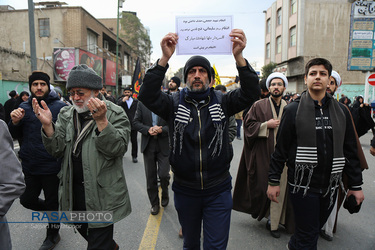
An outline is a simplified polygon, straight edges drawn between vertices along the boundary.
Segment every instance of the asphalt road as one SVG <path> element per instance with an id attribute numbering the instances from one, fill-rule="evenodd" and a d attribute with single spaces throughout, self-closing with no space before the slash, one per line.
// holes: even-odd
<path id="1" fill-rule="evenodd" d="M 125 173 L 130 195 L 133 211 L 128 217 L 115 224 L 114 237 L 121 249 L 182 249 L 183 240 L 178 237 L 179 225 L 173 202 L 173 192 L 170 190 L 170 204 L 156 216 L 150 215 L 150 207 L 147 195 L 142 155 L 140 152 L 138 158 L 139 162 L 135 164 L 131 162 L 130 152 L 127 152 L 123 160 Z M 357 249 L 366 250 L 375 249 L 375 215 L 374 211 L 375 197 L 375 158 L 369 154 L 369 144 L 372 136 L 370 132 L 360 138 L 369 166 L 369 170 L 364 171 L 364 188 L 365 200 L 359 213 L 352 215 L 342 208 L 339 213 L 339 218 L 337 231 L 332 242 L 319 238 L 318 249 L 345 250 L 352 250 Z M 259 221 L 252 219 L 250 215 L 233 211 L 232 216 L 228 249 L 285 249 L 290 236 L 281 228 L 281 238 L 275 240 L 265 228 L 266 220 Z M 10 223 L 10 227 L 13 246 L 14 250 L 39 249 L 45 237 L 45 224 L 15 223 Z M 61 239 L 55 250 L 67 249 L 86 249 L 87 245 L 84 239 L 71 228 L 63 225 L 60 231 Z M 8 221 L 30 221 L 31 211 L 26 209 L 16 200 L 7 215 Z M 235 156 L 232 162 L 231 173 L 233 177 L 233 185 L 235 180 L 239 161 L 242 152 L 243 140 L 235 140 L 233 144 Z"/>

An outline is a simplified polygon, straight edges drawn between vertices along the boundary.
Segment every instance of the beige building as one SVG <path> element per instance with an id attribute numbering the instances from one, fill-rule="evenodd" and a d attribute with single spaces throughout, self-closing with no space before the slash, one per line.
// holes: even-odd
<path id="1" fill-rule="evenodd" d="M 61 2 L 54 2 L 47 6 L 35 6 L 34 13 L 36 56 L 38 60 L 37 69 L 46 71 L 52 77 L 54 74 L 54 49 L 59 48 L 73 48 L 81 54 L 84 53 L 91 54 L 100 59 L 104 65 L 102 70 L 106 69 L 104 61 L 108 60 L 111 65 L 116 61 L 116 30 L 109 28 L 81 7 L 71 7 Z M 2 85 L 14 81 L 27 81 L 27 76 L 31 73 L 30 54 L 29 22 L 27 9 L 20 10 L 16 10 L 10 6 L 0 6 L 0 30 L 2 35 L 0 37 L 0 55 L 2 59 L 0 66 L 0 70 L 2 77 L 1 81 Z M 123 40 L 119 38 L 119 80 L 124 78 L 129 79 L 133 74 L 137 56 L 129 45 Z M 102 72 L 103 79 L 105 79 L 105 72 Z M 0 99 L 5 99 L 1 95 Z M 116 86 L 110 86 L 112 89 Z M 61 84 L 66 85 L 62 81 Z"/>
<path id="2" fill-rule="evenodd" d="M 363 94 L 366 75 L 360 71 L 347 71 L 351 15 L 351 7 L 353 1 L 343 0 L 277 0 L 272 5 L 265 13 L 265 65 L 271 62 L 277 63 L 276 71 L 282 72 L 288 77 L 289 83 L 287 92 L 295 92 L 300 93 L 305 90 L 304 77 L 304 67 L 308 60 L 317 57 L 322 57 L 328 59 L 332 64 L 334 69 L 341 75 L 343 83 L 340 91 L 352 98 L 357 95 Z"/>

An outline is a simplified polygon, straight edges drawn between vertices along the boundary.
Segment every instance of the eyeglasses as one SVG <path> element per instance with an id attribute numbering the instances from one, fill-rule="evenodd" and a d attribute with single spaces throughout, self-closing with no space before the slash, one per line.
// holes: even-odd
<path id="1" fill-rule="evenodd" d="M 283 82 L 272 82 L 274 83 L 270 83 L 270 86 L 283 86 Z"/>
<path id="2" fill-rule="evenodd" d="M 87 92 L 81 91 L 77 90 L 79 91 L 69 91 L 68 94 L 69 96 L 74 97 L 76 95 L 78 95 L 80 97 L 84 96 L 86 93 Z"/>

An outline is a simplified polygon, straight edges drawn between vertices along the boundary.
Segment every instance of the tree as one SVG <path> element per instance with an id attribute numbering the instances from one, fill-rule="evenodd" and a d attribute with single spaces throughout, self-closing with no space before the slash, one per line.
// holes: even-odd
<path id="1" fill-rule="evenodd" d="M 276 67 L 277 65 L 277 63 L 271 62 L 269 64 L 265 65 L 261 68 L 262 74 L 262 78 L 265 79 L 271 74 Z"/>
<path id="2" fill-rule="evenodd" d="M 122 12 L 121 19 L 121 27 L 122 25 L 121 31 L 119 35 L 123 40 L 130 45 L 135 52 L 140 58 L 141 62 L 145 63 L 149 63 L 150 59 L 150 56 L 152 52 L 152 46 L 149 34 L 134 12 Z"/>

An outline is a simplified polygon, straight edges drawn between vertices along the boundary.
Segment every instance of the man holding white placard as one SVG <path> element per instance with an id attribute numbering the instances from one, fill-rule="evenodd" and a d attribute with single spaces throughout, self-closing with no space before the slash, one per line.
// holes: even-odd
<path id="1" fill-rule="evenodd" d="M 259 98 L 260 92 L 257 75 L 242 54 L 246 44 L 246 37 L 243 31 L 239 29 L 233 29 L 230 33 L 232 44 L 232 52 L 236 62 L 241 84 L 240 88 L 225 94 L 208 87 L 211 79 L 210 62 L 203 56 L 193 56 L 186 63 L 184 69 L 184 80 L 187 86 L 177 93 L 170 95 L 163 93 L 160 88 L 168 67 L 168 62 L 175 51 L 179 36 L 175 33 L 169 33 L 162 39 L 161 44 L 163 55 L 146 73 L 138 98 L 150 110 L 168 122 L 170 141 L 170 162 L 174 175 L 173 189 L 175 205 L 183 232 L 184 242 L 184 249 L 200 249 L 201 226 L 203 220 L 203 249 L 226 249 L 228 239 L 232 206 L 230 164 L 234 154 L 229 142 L 228 123 L 229 117 L 246 108 Z"/>

